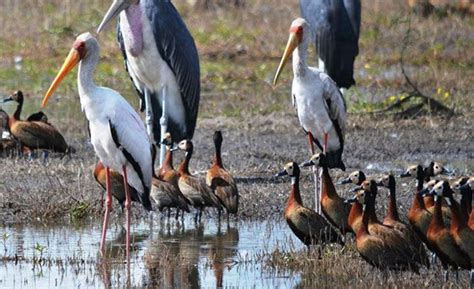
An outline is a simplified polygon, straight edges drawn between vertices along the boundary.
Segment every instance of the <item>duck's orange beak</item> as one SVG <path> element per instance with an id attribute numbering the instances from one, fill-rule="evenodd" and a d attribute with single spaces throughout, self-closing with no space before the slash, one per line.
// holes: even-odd
<path id="1" fill-rule="evenodd" d="M 79 63 L 80 59 L 80 55 L 77 49 L 73 48 L 72 48 L 60 70 L 52 83 L 49 88 L 42 102 L 42 107 L 45 107 L 50 97 L 67 74 Z"/>
<path id="2" fill-rule="evenodd" d="M 292 53 L 298 46 L 300 42 L 300 40 L 298 36 L 295 32 L 291 32 L 289 38 L 289 39 L 280 63 L 274 78 L 273 83 L 274 87 L 277 83 L 277 82 L 282 70 L 286 64 L 289 58 Z"/>

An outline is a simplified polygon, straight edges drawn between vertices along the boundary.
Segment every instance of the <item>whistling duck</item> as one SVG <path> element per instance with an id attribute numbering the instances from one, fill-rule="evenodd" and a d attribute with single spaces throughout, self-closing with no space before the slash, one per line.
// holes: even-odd
<path id="1" fill-rule="evenodd" d="M 435 180 L 431 180 L 423 185 L 422 189 L 415 193 L 412 203 L 407 215 L 409 222 L 412 226 L 413 230 L 417 233 L 418 237 L 426 244 L 430 251 L 435 251 L 431 248 L 431 244 L 428 240 L 427 235 L 428 228 L 432 218 L 434 211 L 434 207 L 430 207 L 427 209 L 424 202 L 424 194 L 419 193 L 425 191 L 430 191 L 434 186 L 438 182 Z M 450 219 L 450 215 L 446 214 L 443 209 L 450 209 L 448 208 L 442 208 L 443 218 L 445 226 L 449 226 Z"/>
<path id="2" fill-rule="evenodd" d="M 439 163 L 435 162 L 431 162 L 428 167 L 424 168 L 420 165 L 415 165 L 408 167 L 404 173 L 400 175 L 401 178 L 408 177 L 414 177 L 417 181 L 417 192 L 423 189 L 423 183 L 430 181 L 431 177 L 437 176 L 442 174 L 446 175 L 450 173 Z M 432 196 L 426 195 L 423 199 L 424 205 L 426 209 L 434 206 L 434 201 Z M 450 210 L 446 207 L 444 211 L 448 212 Z"/>
<path id="3" fill-rule="evenodd" d="M 353 232 L 356 233 L 360 226 L 362 221 L 362 206 L 359 202 L 355 202 L 355 199 L 349 199 L 344 202 L 349 203 L 353 203 L 352 204 L 348 217 L 348 224 Z M 348 177 L 338 181 L 338 184 L 347 184 L 352 183 L 359 186 L 366 180 L 365 174 L 361 171 L 353 171 Z"/>
<path id="4" fill-rule="evenodd" d="M 63 137 L 55 127 L 48 123 L 41 120 L 29 121 L 22 121 L 20 116 L 24 100 L 22 91 L 18 91 L 4 100 L 5 102 L 10 101 L 15 101 L 18 103 L 17 108 L 13 115 L 9 120 L 10 133 L 23 145 L 31 149 L 46 149 L 64 153 L 68 152 L 68 146 Z M 37 119 L 37 116 L 33 117 Z"/>
<path id="5" fill-rule="evenodd" d="M 377 185 L 373 180 L 362 185 L 362 189 L 356 197 L 358 202 L 364 205 L 362 221 L 361 225 L 356 233 L 356 247 L 362 258 L 372 265 L 378 268 L 383 269 L 410 270 L 417 272 L 419 267 L 419 263 L 413 257 L 406 243 L 397 239 L 388 239 L 377 232 L 371 232 L 369 222 L 375 212 L 375 201 L 377 190 Z"/>
<path id="6" fill-rule="evenodd" d="M 343 244 L 343 241 L 341 237 L 322 216 L 318 214 L 314 211 L 308 208 L 303 206 L 300 191 L 299 184 L 300 170 L 298 166 L 295 162 L 291 162 L 284 165 L 284 170 L 276 175 L 278 177 L 289 175 L 291 179 L 292 188 L 290 194 L 284 213 L 285 218 L 290 228 L 293 232 L 309 249 L 310 245 L 315 244 L 336 243 Z"/>
<path id="7" fill-rule="evenodd" d="M 439 258 L 445 271 L 445 278 L 447 281 L 448 275 L 447 270 L 449 265 L 455 269 L 461 268 L 466 269 L 470 269 L 471 266 L 469 256 L 465 254 L 457 244 L 452 233 L 450 231 L 449 227 L 446 226 L 443 220 L 442 207 L 442 196 L 434 193 L 440 185 L 436 184 L 433 189 L 425 188 L 418 193 L 422 195 L 429 193 L 434 195 L 435 200 L 434 213 L 429 225 L 427 233 L 427 238 L 430 244 L 430 248 L 434 251 Z"/>
<path id="8" fill-rule="evenodd" d="M 216 131 L 213 137 L 215 148 L 215 157 L 212 164 L 210 168 L 207 172 L 206 179 L 206 183 L 216 194 L 226 209 L 228 218 L 229 220 L 229 213 L 236 214 L 238 210 L 239 198 L 237 186 L 232 176 L 224 167 L 222 162 L 221 153 L 221 147 L 223 139 L 221 131 Z M 219 220 L 220 218 L 220 210 L 219 212 Z"/>
<path id="9" fill-rule="evenodd" d="M 447 181 L 440 182 L 433 188 L 431 193 L 441 196 L 445 199 L 452 212 L 452 217 L 450 229 L 450 232 L 453 236 L 456 243 L 460 248 L 462 252 L 468 256 L 471 265 L 470 270 L 470 282 L 472 287 L 474 280 L 474 230 L 469 227 L 467 223 L 467 220 L 463 214 L 459 205 L 454 198 L 453 193 L 454 193 Z"/>
<path id="10" fill-rule="evenodd" d="M 330 175 L 325 155 L 322 153 L 317 153 L 312 156 L 309 161 L 302 164 L 303 167 L 311 166 L 315 165 L 322 168 L 322 183 L 321 206 L 322 211 L 324 215 L 332 225 L 338 228 L 343 235 L 352 230 L 348 224 L 348 216 L 351 208 L 350 204 L 345 203 L 344 201 L 337 193 Z"/>
<path id="11" fill-rule="evenodd" d="M 206 184 L 204 180 L 190 174 L 189 169 L 189 163 L 193 153 L 193 144 L 191 140 L 182 140 L 178 145 L 176 149 L 179 149 L 185 151 L 185 158 L 180 164 L 178 169 L 179 177 L 178 183 L 180 190 L 183 194 L 190 202 L 194 207 L 199 209 L 199 214 L 196 216 L 195 221 L 201 220 L 203 207 L 214 207 L 220 210 L 222 205 L 218 197 L 214 193 L 210 187 Z"/>
<path id="12" fill-rule="evenodd" d="M 118 172 L 114 170 L 110 170 L 111 190 L 112 195 L 116 198 L 123 210 L 124 207 L 124 203 L 126 199 L 123 184 L 123 179 L 122 175 Z M 106 189 L 106 171 L 105 167 L 101 161 L 99 160 L 96 165 L 94 171 L 94 175 L 95 179 L 105 191 Z M 131 196 L 131 200 L 135 202 L 139 202 L 138 193 L 133 187 L 129 186 L 129 191 Z M 151 210 L 151 206 L 144 206 L 149 211 Z"/>
<path id="13" fill-rule="evenodd" d="M 374 208 L 368 212 L 370 213 L 368 224 L 368 230 L 370 234 L 375 235 L 381 238 L 388 244 L 395 246 L 403 246 L 403 250 L 409 254 L 414 261 L 420 264 L 426 264 L 426 258 L 420 253 L 419 246 L 414 246 L 412 243 L 408 242 L 404 235 L 399 231 L 390 226 L 382 224 L 377 218 L 375 211 L 375 205 L 374 203 Z M 367 192 L 371 190 L 371 185 L 372 181 L 365 181 L 359 186 L 353 189 L 362 189 L 363 192 Z M 362 221 L 358 222 L 359 216 L 354 215 L 351 217 L 355 218 L 355 222 L 351 223 L 354 226 L 353 229 L 356 233 L 360 228 Z M 377 188 L 371 192 L 374 198 L 373 202 L 375 203 L 377 193 Z M 347 201 L 352 202 L 357 201 L 357 196 Z"/>
<path id="14" fill-rule="evenodd" d="M 400 232 L 404 238 L 408 241 L 410 245 L 417 249 L 416 251 L 418 260 L 423 260 L 423 263 L 429 266 L 429 261 L 421 239 L 417 235 L 406 223 L 402 222 L 399 216 L 398 211 L 396 197 L 396 184 L 395 177 L 391 174 L 382 176 L 377 182 L 377 186 L 382 186 L 389 189 L 389 200 L 387 212 L 382 224 L 391 227 Z"/>
<path id="15" fill-rule="evenodd" d="M 452 189 L 456 192 L 457 192 L 461 194 L 461 203 L 460 201 L 461 208 L 461 212 L 466 220 L 468 220 L 471 212 L 472 210 L 472 193 L 468 192 L 467 190 L 463 190 L 464 192 L 465 193 L 461 192 L 461 186 L 465 185 L 468 182 L 469 178 L 467 177 L 462 177 L 454 182 L 453 181 Z"/>
<path id="16" fill-rule="evenodd" d="M 467 194 L 472 196 L 472 189 L 474 185 L 474 177 L 470 177 L 468 181 L 463 185 L 460 187 L 460 191 L 462 195 L 463 195 Z M 472 209 L 471 211 L 468 220 L 468 224 L 471 229 L 474 229 L 474 212 Z"/>
<path id="17" fill-rule="evenodd" d="M 177 208 L 177 212 L 176 216 L 177 218 L 180 210 L 188 212 L 190 211 L 188 205 L 189 202 L 179 189 L 178 180 L 178 173 L 174 170 L 173 166 L 172 153 L 171 148 L 172 144 L 171 135 L 166 133 L 162 142 L 166 145 L 166 153 L 164 161 L 159 170 L 159 176 L 154 175 L 152 179 L 152 186 L 150 196 L 156 203 L 159 211 L 162 212 L 164 208 L 168 208 L 168 219 L 169 217 L 171 208 Z M 154 154 L 152 157 L 154 159 Z M 155 154 L 155 151 L 152 152 Z"/>

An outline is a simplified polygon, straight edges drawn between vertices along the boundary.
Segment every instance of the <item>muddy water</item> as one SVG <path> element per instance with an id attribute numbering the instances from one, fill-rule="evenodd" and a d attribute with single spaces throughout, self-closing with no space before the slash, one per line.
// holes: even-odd
<path id="1" fill-rule="evenodd" d="M 24 227 L 3 228 L 0 232 L 3 236 L 0 246 L 0 255 L 4 257 L 0 264 L 0 288 L 125 288 L 129 287 L 150 288 L 214 288 L 218 287 L 231 288 L 288 288 L 296 286 L 300 280 L 300 276 L 287 272 L 270 272 L 265 268 L 262 256 L 276 249 L 289 250 L 301 249 L 301 245 L 290 233 L 286 225 L 282 221 L 246 222 L 231 223 L 228 227 L 224 222 L 219 228 L 213 219 L 196 226 L 191 219 L 186 219 L 182 222 L 164 222 L 155 218 L 153 222 L 146 220 L 132 226 L 133 245 L 130 268 L 124 263 L 124 232 L 120 225 L 114 222 L 108 233 L 105 258 L 100 258 L 98 252 L 101 229 L 96 223 L 77 227 L 70 226 Z"/>

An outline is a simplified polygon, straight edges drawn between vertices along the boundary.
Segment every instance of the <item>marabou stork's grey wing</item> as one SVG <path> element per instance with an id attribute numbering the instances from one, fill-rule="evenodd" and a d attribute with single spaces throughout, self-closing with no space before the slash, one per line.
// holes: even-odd
<path id="1" fill-rule="evenodd" d="M 310 24 L 313 35 L 313 39 L 315 39 L 316 52 L 319 57 L 324 61 L 326 69 L 332 67 L 333 58 L 335 43 L 335 19 L 334 6 L 333 0 L 300 0 L 300 8 L 302 17 L 306 19 Z"/>
<path id="2" fill-rule="evenodd" d="M 129 70 L 128 62 L 127 57 L 125 46 L 122 33 L 120 27 L 120 19 L 117 23 L 117 39 L 122 55 L 124 59 L 124 65 L 127 72 L 134 85 L 135 88 L 140 98 L 140 111 L 144 112 L 145 108 L 144 91 L 139 82 L 136 76 L 133 71 Z"/>
<path id="3" fill-rule="evenodd" d="M 156 0 L 145 0 L 145 12 L 150 22 L 159 53 L 176 76 L 178 85 L 180 90 L 185 110 L 186 122 L 188 138 L 192 138 L 195 128 L 199 105 L 200 93 L 200 71 L 199 60 L 196 46 L 192 37 L 181 17 L 175 7 L 170 1 Z"/>
<path id="4" fill-rule="evenodd" d="M 353 68 L 355 59 L 359 51 L 358 44 L 360 25 L 360 12 L 361 14 L 360 0 L 331 0 L 334 8 L 331 10 L 334 27 L 335 45 L 333 51 L 332 62 L 326 66 L 328 74 L 337 84 L 340 87 L 348 88 L 356 83 L 353 77 Z"/>
<path id="5" fill-rule="evenodd" d="M 341 142 L 343 142 L 343 138 L 345 133 L 347 116 L 346 106 L 344 98 L 337 85 L 328 75 L 324 73 L 320 73 L 320 77 L 324 84 L 324 92 L 323 96 L 326 103 L 329 115 L 333 122 L 336 127 L 336 131 L 340 134 Z"/>
<path id="6" fill-rule="evenodd" d="M 360 0 L 344 0 L 344 5 L 347 12 L 348 17 L 355 37 L 359 38 L 360 31 L 361 17 L 361 5 Z"/>

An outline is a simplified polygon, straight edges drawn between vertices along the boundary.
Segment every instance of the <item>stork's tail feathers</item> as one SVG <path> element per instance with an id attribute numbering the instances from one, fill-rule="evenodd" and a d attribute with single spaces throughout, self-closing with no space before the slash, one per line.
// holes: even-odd
<path id="1" fill-rule="evenodd" d="M 146 187 L 144 187 L 144 191 L 143 194 L 137 194 L 140 200 L 139 200 L 140 202 L 147 211 L 152 211 L 152 206 L 150 198 L 150 188 Z"/>
<path id="2" fill-rule="evenodd" d="M 330 151 L 326 153 L 326 157 L 328 168 L 338 168 L 344 171 L 346 170 L 345 164 L 343 163 L 342 158 L 342 149 L 341 149 L 334 151 Z"/>

